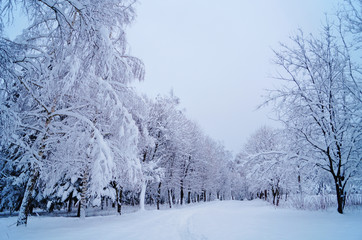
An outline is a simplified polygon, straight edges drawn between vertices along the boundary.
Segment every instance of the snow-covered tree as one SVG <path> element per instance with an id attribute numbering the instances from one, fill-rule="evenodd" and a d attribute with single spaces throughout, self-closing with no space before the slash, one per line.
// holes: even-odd
<path id="1" fill-rule="evenodd" d="M 2 133 L 0 137 L 1 166 L 1 181 L 4 185 L 2 189 L 1 206 L 15 210 L 19 210 L 21 201 L 28 202 L 29 196 L 29 191 L 23 191 L 27 189 L 33 190 L 32 179 L 37 178 L 38 173 L 35 167 L 39 163 L 41 151 L 41 128 L 39 124 L 39 116 L 36 115 L 38 102 L 29 93 L 27 86 L 23 84 L 21 75 L 19 75 L 19 68 L 16 64 L 17 61 L 25 56 L 25 49 L 23 45 L 13 42 L 0 36 L 0 63 L 1 67 L 0 80 L 0 130 Z"/>
<path id="2" fill-rule="evenodd" d="M 26 52 L 11 62 L 15 67 L 16 79 L 25 89 L 37 106 L 27 114 L 38 124 L 37 133 L 29 136 L 37 136 L 31 145 L 37 147 L 31 154 L 39 161 L 33 165 L 27 188 L 23 202 L 19 216 L 18 225 L 26 223 L 26 214 L 32 190 L 39 175 L 46 180 L 63 178 L 65 173 L 79 176 L 82 180 L 82 204 L 85 208 L 87 196 L 92 196 L 94 204 L 99 204 L 102 195 L 114 196 L 107 187 L 113 180 L 122 181 L 119 176 L 125 177 L 125 171 L 134 181 L 140 168 L 137 157 L 138 130 L 130 112 L 124 103 L 129 94 L 128 83 L 135 79 L 143 79 L 143 66 L 139 60 L 127 54 L 127 47 L 125 38 L 124 27 L 131 22 L 134 16 L 133 1 L 82 1 L 6 1 L 4 10 L 11 10 L 10 6 L 14 2 L 22 6 L 29 16 L 30 24 L 15 41 Z"/>
<path id="3" fill-rule="evenodd" d="M 340 27 L 344 28 L 343 29 L 339 29 L 345 34 L 346 32 L 351 33 L 356 43 L 358 48 L 362 47 L 361 42 L 362 44 L 362 1 L 360 0 L 344 0 L 344 1 L 341 8 L 338 12 L 338 16 L 340 21 Z"/>
<path id="4" fill-rule="evenodd" d="M 175 171 L 177 164 L 177 157 L 182 147 L 179 142 L 183 139 L 179 135 L 180 130 L 185 129 L 181 121 L 183 116 L 181 111 L 177 109 L 179 101 L 172 93 L 169 97 L 157 97 L 155 101 L 150 103 L 149 115 L 147 121 L 147 128 L 149 133 L 153 140 L 153 144 L 146 146 L 142 151 L 141 159 L 144 176 L 143 184 L 141 194 L 141 203 L 144 203 L 144 200 L 146 188 L 149 183 L 156 183 L 157 187 L 157 203 L 159 204 L 161 196 L 161 187 L 168 190 L 168 192 L 173 191 L 167 188 L 176 175 Z M 169 197 L 169 201 L 171 205 L 171 200 Z M 145 207 L 141 205 L 141 209 Z"/>
<path id="5" fill-rule="evenodd" d="M 280 51 L 276 51 L 276 63 L 281 69 L 278 78 L 286 82 L 283 87 L 271 92 L 269 101 L 275 101 L 282 120 L 289 131 L 293 131 L 298 137 L 302 145 L 309 145 L 308 150 L 301 153 L 307 158 L 313 161 L 321 168 L 329 172 L 334 181 L 339 213 L 343 213 L 346 194 L 347 184 L 356 176 L 361 167 L 361 142 L 362 138 L 361 125 L 362 116 L 361 93 L 360 89 L 362 82 L 360 66 L 354 62 L 346 47 L 341 37 L 332 25 L 326 24 L 320 37 L 304 36 L 302 30 L 292 39 L 292 46 L 282 45 Z"/>
<path id="6" fill-rule="evenodd" d="M 281 132 L 268 127 L 262 127 L 252 134 L 246 143 L 241 152 L 238 154 L 237 159 L 240 169 L 245 180 L 247 196 L 253 197 L 257 196 L 266 200 L 272 199 L 273 204 L 278 205 L 283 191 L 287 191 L 287 184 L 291 183 L 293 179 L 288 178 L 293 167 L 286 148 L 287 147 L 282 140 Z"/>

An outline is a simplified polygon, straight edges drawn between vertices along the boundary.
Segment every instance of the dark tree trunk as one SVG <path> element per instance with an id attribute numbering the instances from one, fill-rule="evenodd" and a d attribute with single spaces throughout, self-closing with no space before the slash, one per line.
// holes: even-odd
<path id="1" fill-rule="evenodd" d="M 336 184 L 336 189 L 337 205 L 338 203 L 337 209 L 338 213 L 343 214 L 345 201 L 345 195 L 344 190 L 341 186 L 341 181 L 334 183 Z"/>
<path id="2" fill-rule="evenodd" d="M 78 204 L 77 217 L 80 217 L 81 206 L 81 202 L 82 201 L 78 200 Z"/>
<path id="3" fill-rule="evenodd" d="M 161 209 L 160 208 L 160 207 L 159 204 L 160 206 L 161 196 L 161 182 L 159 182 L 157 193 L 157 210 Z"/>
<path id="4" fill-rule="evenodd" d="M 88 169 L 87 167 L 83 175 L 82 180 L 81 192 L 80 196 L 81 196 L 80 202 L 81 207 L 80 212 L 80 218 L 85 218 L 86 216 L 86 212 L 87 196 L 88 174 Z"/>
<path id="5" fill-rule="evenodd" d="M 206 201 L 206 190 L 203 191 L 204 195 L 203 197 L 205 198 L 203 199 L 205 203 Z"/>
<path id="6" fill-rule="evenodd" d="M 112 202 L 112 206 L 113 208 L 117 208 L 117 212 L 121 215 L 122 198 L 123 191 L 123 187 L 119 185 L 116 181 L 112 181 L 110 184 L 114 189 L 116 193 L 116 197 L 115 202 Z"/>
<path id="7" fill-rule="evenodd" d="M 278 206 L 279 205 L 280 193 L 279 195 L 279 190 L 277 187 L 274 191 L 274 188 L 272 188 L 273 201 L 273 205 L 274 205 Z"/>
<path id="8" fill-rule="evenodd" d="M 30 216 L 32 213 L 33 215 L 34 205 L 30 203 L 29 208 L 29 212 Z M 51 209 L 50 207 L 51 211 L 52 212 L 54 208 L 54 204 L 51 204 Z"/>
<path id="9" fill-rule="evenodd" d="M 273 205 L 275 205 L 275 194 L 273 192 Z"/>
<path id="10" fill-rule="evenodd" d="M 341 171 L 342 163 L 341 165 L 342 159 L 341 161 L 342 157 L 340 151 L 339 146 L 337 146 L 339 159 L 337 171 L 336 171 L 331 167 L 330 166 L 330 171 L 329 171 L 333 176 L 336 188 L 337 205 L 337 209 L 338 213 L 343 214 L 345 201 L 345 196 L 346 194 L 344 190 L 346 185 L 349 178 L 345 178 Z M 333 160 L 330 154 L 329 153 L 330 151 L 328 147 L 328 155 L 329 161 L 331 166 L 333 166 Z"/>
<path id="11" fill-rule="evenodd" d="M 72 191 L 69 196 L 68 203 L 68 208 L 67 212 L 70 213 L 72 210 L 72 206 L 73 202 L 72 204 L 73 196 L 73 191 Z"/>
<path id="12" fill-rule="evenodd" d="M 180 185 L 181 185 L 180 190 L 180 204 L 183 205 L 184 192 L 183 185 L 183 180 L 181 180 Z"/>
<path id="13" fill-rule="evenodd" d="M 273 187 L 272 189 L 273 203 L 274 206 L 276 202 L 275 203 L 276 196 L 276 192 Z"/>
<path id="14" fill-rule="evenodd" d="M 39 171 L 40 170 L 37 169 L 33 170 L 28 180 L 24 195 L 20 209 L 17 221 L 17 226 L 24 225 L 28 224 L 27 223 L 27 219 L 29 212 L 29 208 L 31 203 L 32 193 L 36 184 L 36 182 L 39 176 Z"/>
<path id="15" fill-rule="evenodd" d="M 264 190 L 265 200 L 267 200 L 267 190 Z"/>
<path id="16" fill-rule="evenodd" d="M 169 207 L 172 208 L 172 194 L 170 190 L 168 190 L 168 197 L 169 203 Z"/>
<path id="17" fill-rule="evenodd" d="M 104 208 L 105 202 L 105 198 L 103 195 L 101 198 L 101 210 L 105 209 Z"/>
<path id="18" fill-rule="evenodd" d="M 188 202 L 186 203 L 190 204 L 191 202 L 191 193 L 192 192 L 188 191 Z"/>
<path id="19" fill-rule="evenodd" d="M 121 215 L 122 200 L 123 188 L 121 187 L 118 188 L 120 189 L 116 188 L 119 190 L 116 190 L 117 198 L 116 196 L 117 208 L 117 212 Z"/>

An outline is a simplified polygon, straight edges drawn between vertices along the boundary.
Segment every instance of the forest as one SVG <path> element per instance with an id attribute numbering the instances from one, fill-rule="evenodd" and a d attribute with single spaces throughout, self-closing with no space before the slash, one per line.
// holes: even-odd
<path id="1" fill-rule="evenodd" d="M 136 19 L 136 0 L 25 0 L 0 0 L 0 216 L 18 215 L 17 226 L 26 225 L 28 218 L 35 210 L 47 213 L 61 212 L 84 218 L 94 209 L 100 213 L 109 205 L 115 213 L 122 214 L 122 206 L 137 206 L 143 211 L 147 204 L 158 210 L 165 205 L 169 208 L 180 205 L 217 200 L 243 200 L 262 199 L 274 205 L 313 210 L 335 208 L 342 215 L 346 207 L 362 205 L 362 16 L 362 0 L 342 0 L 339 10 L 322 24 L 319 35 L 306 34 L 300 29 L 274 51 L 274 64 L 278 73 L 275 78 L 283 87 L 268 90 L 265 100 L 258 107 L 272 106 L 277 118 L 283 125 L 279 128 L 264 126 L 255 131 L 235 155 L 219 141 L 210 137 L 197 122 L 188 118 L 180 104 L 180 100 L 173 92 L 153 98 L 138 93 L 132 86 L 132 82 L 144 80 L 146 72 L 142 60 L 130 55 L 125 30 Z M 15 7 L 22 9 L 30 23 L 15 40 L 8 39 L 4 32 L 5 26 L 12 17 Z"/>

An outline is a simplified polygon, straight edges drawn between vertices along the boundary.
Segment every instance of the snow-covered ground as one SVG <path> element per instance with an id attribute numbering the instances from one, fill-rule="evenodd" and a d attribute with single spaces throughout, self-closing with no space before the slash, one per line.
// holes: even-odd
<path id="1" fill-rule="evenodd" d="M 330 240 L 335 239 L 362 240 L 362 214 L 360 210 L 354 212 L 348 211 L 342 216 L 335 211 L 305 211 L 290 209 L 277 209 L 262 201 L 255 200 L 253 201 L 217 201 L 192 205 L 177 209 L 163 210 L 151 210 L 125 214 L 121 216 L 107 216 L 89 217 L 84 220 L 76 218 L 54 217 L 30 217 L 27 227 L 15 227 L 16 217 L 0 218 L 0 239 L 35 240 L 45 239 L 50 240 L 62 239 L 91 240 L 125 239 L 134 240 L 160 240 L 164 239 L 173 240 L 216 239 L 220 240 L 235 239 L 255 239 L 260 240 L 264 239 L 273 240 L 291 239 L 295 240 L 302 239 L 326 239 Z"/>

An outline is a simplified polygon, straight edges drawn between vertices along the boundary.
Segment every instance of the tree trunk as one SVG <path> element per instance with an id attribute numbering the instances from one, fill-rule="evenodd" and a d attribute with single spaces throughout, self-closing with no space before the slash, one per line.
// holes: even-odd
<path id="1" fill-rule="evenodd" d="M 72 202 L 73 198 L 72 200 L 73 196 L 73 191 L 72 191 L 69 196 L 68 203 L 68 208 L 67 212 L 70 213 L 72 210 L 72 205 L 73 203 Z"/>
<path id="2" fill-rule="evenodd" d="M 135 206 L 135 197 L 136 196 L 132 195 L 131 200 L 131 205 L 134 206 Z"/>
<path id="3" fill-rule="evenodd" d="M 120 216 L 121 214 L 122 200 L 122 196 L 123 188 L 121 187 L 120 186 L 118 191 L 118 187 L 116 191 L 117 196 L 116 197 L 117 207 L 117 211 L 119 214 Z"/>
<path id="4" fill-rule="evenodd" d="M 82 180 L 82 188 L 81 192 L 80 207 L 80 218 L 83 219 L 86 217 L 86 213 L 87 197 L 87 193 L 88 175 L 88 169 L 86 166 L 86 168 L 83 175 Z"/>
<path id="5" fill-rule="evenodd" d="M 105 197 L 103 195 L 101 198 L 101 210 L 104 210 L 105 201 Z"/>
<path id="6" fill-rule="evenodd" d="M 276 194 L 276 190 L 275 192 L 273 188 L 272 189 L 273 201 L 273 205 L 275 205 Z"/>
<path id="7" fill-rule="evenodd" d="M 159 204 L 160 206 L 161 196 L 161 182 L 159 182 L 157 193 L 157 210 L 161 209 L 160 208 L 160 207 Z"/>
<path id="8" fill-rule="evenodd" d="M 191 202 L 191 193 L 192 192 L 188 191 L 188 202 L 186 203 L 190 204 Z"/>
<path id="9" fill-rule="evenodd" d="M 171 209 L 173 207 L 172 196 L 172 190 L 168 190 L 168 194 L 169 206 Z"/>
<path id="10" fill-rule="evenodd" d="M 30 215 L 33 214 L 34 207 L 31 203 L 29 206 L 29 213 Z M 54 204 L 52 204 L 51 207 L 51 212 L 52 212 L 54 208 Z"/>
<path id="11" fill-rule="evenodd" d="M 29 208 L 31 203 L 32 193 L 34 189 L 36 182 L 39 176 L 39 171 L 36 167 L 32 172 L 31 175 L 28 180 L 24 195 L 20 209 L 17 221 L 17 226 L 26 225 L 27 223 L 27 219 L 29 211 Z"/>
<path id="12" fill-rule="evenodd" d="M 337 209 L 338 213 L 343 214 L 345 199 L 345 195 L 341 186 L 340 187 L 340 183 L 336 182 L 335 185 L 336 183 L 336 190 L 337 202 L 338 206 Z"/>
<path id="13" fill-rule="evenodd" d="M 181 180 L 180 185 L 181 185 L 180 190 L 180 203 L 182 206 L 183 202 L 184 194 L 183 184 L 183 180 Z"/>
<path id="14" fill-rule="evenodd" d="M 142 185 L 140 196 L 140 209 L 141 211 L 145 210 L 145 197 L 147 184 L 145 180 L 144 182 L 143 180 Z"/>
<path id="15" fill-rule="evenodd" d="M 204 195 L 203 193 L 204 196 L 203 197 L 205 198 L 203 199 L 205 203 L 206 201 L 206 190 L 203 191 Z"/>
<path id="16" fill-rule="evenodd" d="M 81 207 L 81 202 L 82 201 L 78 200 L 78 204 L 77 217 L 80 217 Z"/>

